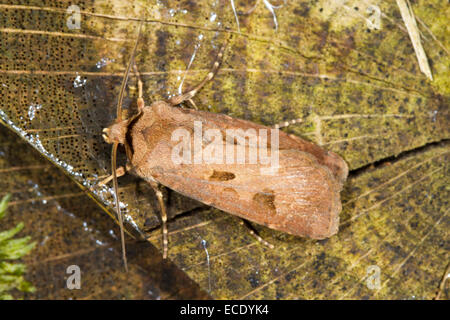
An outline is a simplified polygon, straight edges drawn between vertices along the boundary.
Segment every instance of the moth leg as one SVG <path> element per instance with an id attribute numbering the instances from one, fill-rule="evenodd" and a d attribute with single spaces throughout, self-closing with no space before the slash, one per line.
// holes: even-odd
<path id="1" fill-rule="evenodd" d="M 199 110 L 198 109 L 195 103 L 192 99 L 188 99 L 190 100 L 187 100 L 195 110 Z"/>
<path id="2" fill-rule="evenodd" d="M 161 186 L 156 182 L 149 182 L 152 187 L 155 193 L 158 200 L 161 211 L 162 230 L 163 244 L 163 259 L 167 259 L 168 247 L 168 238 L 167 217 L 167 213 L 163 195 L 161 191 Z"/>
<path id="3" fill-rule="evenodd" d="M 171 98 L 167 101 L 173 106 L 178 105 L 193 98 L 200 89 L 209 81 L 214 77 L 218 70 L 223 56 L 224 51 L 226 47 L 226 42 L 220 49 L 216 59 L 211 70 L 203 80 L 197 85 L 192 89 L 180 95 Z"/>
<path id="4" fill-rule="evenodd" d="M 145 106 L 145 103 L 143 97 L 143 82 L 142 82 L 140 74 L 137 68 L 136 64 L 133 65 L 137 78 L 138 86 L 138 97 L 137 101 L 138 111 L 141 112 Z"/>
<path id="5" fill-rule="evenodd" d="M 275 125 L 274 126 L 275 129 L 279 129 L 284 127 L 288 127 L 290 125 L 302 122 L 302 121 L 301 117 L 300 119 L 295 119 L 288 121 L 283 122 Z"/>
<path id="6" fill-rule="evenodd" d="M 121 166 L 116 169 L 116 176 L 119 177 L 120 177 L 126 174 L 127 171 L 130 171 L 131 167 L 128 163 L 125 167 Z M 113 175 L 111 173 L 111 175 L 104 179 L 98 183 L 98 186 L 106 185 L 108 183 L 113 179 Z"/>
<path id="7" fill-rule="evenodd" d="M 270 248 L 270 249 L 274 249 L 274 245 L 268 242 L 258 235 L 257 233 L 247 220 L 243 219 L 241 219 L 240 223 L 245 226 L 246 226 L 249 232 L 252 236 L 256 238 L 257 241 Z"/>

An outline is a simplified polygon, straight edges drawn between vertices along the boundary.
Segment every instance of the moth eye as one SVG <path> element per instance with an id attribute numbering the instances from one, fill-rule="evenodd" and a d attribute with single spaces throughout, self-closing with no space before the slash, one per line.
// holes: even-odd
<path id="1" fill-rule="evenodd" d="M 275 199 L 275 196 L 273 190 L 263 190 L 263 192 L 259 192 L 254 195 L 253 197 L 253 201 L 257 203 L 258 205 L 263 207 L 267 209 L 273 213 L 276 213 L 276 208 L 274 203 Z"/>
<path id="2" fill-rule="evenodd" d="M 235 179 L 236 175 L 230 172 L 220 171 L 218 171 L 214 170 L 212 174 L 209 178 L 210 181 L 227 181 Z"/>

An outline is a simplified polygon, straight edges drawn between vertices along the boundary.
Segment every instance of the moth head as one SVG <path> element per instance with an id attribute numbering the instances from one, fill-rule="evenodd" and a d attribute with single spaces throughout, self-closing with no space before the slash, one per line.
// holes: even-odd
<path id="1" fill-rule="evenodd" d="M 116 143 L 124 144 L 126 139 L 126 134 L 128 130 L 128 127 L 129 121 L 125 120 L 123 121 L 117 122 L 108 127 L 103 129 L 103 133 L 102 136 L 106 143 L 111 144 L 118 142 Z"/>

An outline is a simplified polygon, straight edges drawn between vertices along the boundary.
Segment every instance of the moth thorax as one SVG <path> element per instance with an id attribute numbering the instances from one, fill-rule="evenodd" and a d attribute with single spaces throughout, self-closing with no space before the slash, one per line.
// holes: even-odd
<path id="1" fill-rule="evenodd" d="M 105 141 L 110 144 L 117 142 L 117 143 L 124 144 L 126 139 L 126 135 L 128 128 L 128 122 L 129 121 L 126 120 L 113 124 L 107 128 L 104 128 L 103 131 L 104 134 L 102 135 Z"/>

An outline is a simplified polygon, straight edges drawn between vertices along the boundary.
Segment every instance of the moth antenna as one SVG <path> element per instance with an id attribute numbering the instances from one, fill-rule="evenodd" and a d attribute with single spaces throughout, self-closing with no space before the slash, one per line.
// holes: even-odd
<path id="1" fill-rule="evenodd" d="M 124 234 L 123 221 L 122 212 L 121 212 L 119 199 L 118 188 L 118 183 L 116 169 L 116 163 L 118 143 L 116 142 L 115 142 L 112 147 L 112 157 L 111 161 L 113 176 L 113 183 L 115 198 L 115 204 L 118 215 L 119 224 L 120 228 L 121 240 L 122 249 L 122 253 L 124 265 L 126 272 L 128 272 L 127 260 L 126 255 L 126 251 Z"/>
<path id="2" fill-rule="evenodd" d="M 121 237 L 122 253 L 124 265 L 126 272 L 128 272 L 128 267 L 127 263 L 125 242 L 122 213 L 120 208 L 120 204 L 118 190 L 117 172 L 116 166 L 118 142 L 114 142 L 112 149 L 111 165 L 112 167 L 113 182 L 115 197 L 115 204 L 118 216 Z M 120 90 L 117 107 L 117 115 L 116 122 L 122 121 L 122 105 L 125 88 L 127 83 L 132 64 L 133 64 L 134 56 L 136 51 L 140 36 L 144 19 L 142 19 L 139 25 L 138 33 L 134 47 L 128 63 L 126 71 L 123 78 Z"/>
<path id="3" fill-rule="evenodd" d="M 125 88 L 127 83 L 132 64 L 133 64 L 134 57 L 137 47 L 139 39 L 141 32 L 143 22 L 143 18 L 139 25 L 138 35 L 131 55 L 128 63 L 126 71 L 123 78 L 120 90 L 117 107 L 117 122 L 120 122 L 122 119 L 122 105 Z"/>
<path id="4" fill-rule="evenodd" d="M 171 98 L 168 102 L 173 105 L 177 105 L 182 103 L 185 101 L 192 99 L 201 88 L 216 75 L 219 69 L 220 64 L 222 60 L 225 49 L 227 45 L 227 41 L 220 49 L 217 56 L 216 60 L 213 65 L 212 69 L 210 71 L 200 83 L 192 89 L 187 92 L 177 96 Z"/>

